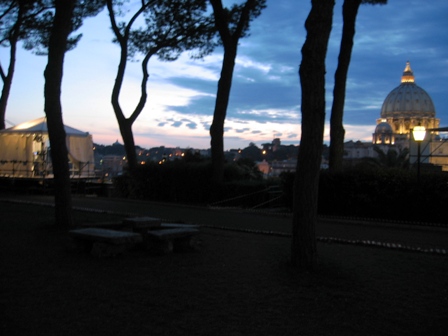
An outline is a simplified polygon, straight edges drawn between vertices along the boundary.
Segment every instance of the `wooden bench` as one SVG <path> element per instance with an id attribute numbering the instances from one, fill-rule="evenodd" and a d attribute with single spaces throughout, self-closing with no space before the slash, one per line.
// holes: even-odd
<path id="1" fill-rule="evenodd" d="M 145 236 L 149 248 L 154 250 L 165 254 L 173 251 L 174 250 L 189 250 L 197 248 L 195 240 L 193 239 L 195 235 L 199 233 L 199 230 L 195 228 L 162 228 L 164 229 L 151 230 L 147 231 Z"/>
<path id="2" fill-rule="evenodd" d="M 93 255 L 100 258 L 105 257 L 115 256 L 124 252 L 128 249 L 141 242 L 142 242 L 142 236 L 137 233 L 97 228 L 86 228 L 69 231 L 69 234 L 78 246 L 85 250 L 89 251 Z"/>

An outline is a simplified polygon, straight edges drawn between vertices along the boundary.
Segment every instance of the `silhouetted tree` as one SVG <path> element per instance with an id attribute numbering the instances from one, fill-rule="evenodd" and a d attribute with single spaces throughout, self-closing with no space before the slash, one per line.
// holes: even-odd
<path id="1" fill-rule="evenodd" d="M 359 7 L 362 4 L 385 4 L 388 0 L 344 0 L 343 9 L 343 29 L 337 68 L 335 74 L 335 81 L 333 95 L 333 101 L 330 122 L 330 147 L 329 166 L 331 171 L 338 171 L 342 169 L 342 165 L 344 149 L 344 144 L 345 130 L 343 126 L 343 118 L 345 99 L 347 77 L 354 41 L 356 20 Z"/>
<path id="2" fill-rule="evenodd" d="M 302 48 L 302 60 L 299 71 L 301 86 L 301 98 L 302 128 L 301 139 L 294 185 L 292 244 L 291 248 L 292 254 L 291 260 L 293 265 L 304 270 L 312 270 L 317 262 L 317 256 L 315 230 L 317 218 L 318 188 L 325 117 L 325 61 L 328 42 L 332 26 L 334 0 L 311 0 L 312 7 L 305 23 L 307 34 L 305 42 Z"/>
<path id="3" fill-rule="evenodd" d="M 241 157 L 247 159 L 249 159 L 255 161 L 259 161 L 263 158 L 262 157 L 261 149 L 254 144 L 255 143 L 250 143 L 248 147 L 244 148 L 241 152 Z"/>
<path id="4" fill-rule="evenodd" d="M 398 149 L 398 152 L 396 149 L 390 148 L 385 152 L 380 148 L 378 146 L 374 146 L 373 149 L 377 154 L 377 158 L 364 158 L 363 162 L 373 167 L 380 168 L 401 168 L 405 169 L 409 168 L 409 148 Z"/>
<path id="5" fill-rule="evenodd" d="M 237 160 L 235 164 L 241 168 L 242 168 L 242 177 L 246 180 L 262 180 L 263 178 L 263 173 L 259 170 L 258 166 L 254 160 L 250 158 L 239 158 L 241 159 Z"/>
<path id="6" fill-rule="evenodd" d="M 9 48 L 9 62 L 7 71 L 0 64 L 0 74 L 3 84 L 2 92 L 0 98 L 0 129 L 5 129 L 5 122 L 6 110 L 13 79 L 16 63 L 16 57 L 17 45 L 19 41 L 23 42 L 23 47 L 38 55 L 47 55 L 48 46 L 55 12 L 55 0 L 0 0 L 0 45 L 5 48 Z M 74 12 L 72 16 L 72 32 L 80 27 L 85 16 L 91 15 L 97 13 L 99 9 L 104 6 L 104 0 L 81 1 L 77 0 L 75 3 Z M 66 48 L 68 50 L 74 48 L 81 37 L 81 34 L 74 36 L 70 35 L 67 39 Z"/>
<path id="7" fill-rule="evenodd" d="M 48 49 L 48 62 L 44 73 L 45 79 L 45 87 L 44 91 L 45 103 L 45 111 L 47 118 L 48 130 L 51 148 L 51 154 L 54 174 L 55 190 L 55 210 L 56 224 L 71 226 L 73 222 L 71 210 L 71 203 L 70 184 L 68 160 L 68 152 L 65 141 L 66 137 L 62 117 L 62 108 L 60 100 L 64 58 L 66 50 L 67 39 L 72 29 L 72 22 L 71 22 L 75 0 L 55 0 L 56 9 L 53 26 L 50 37 Z"/>
<path id="8" fill-rule="evenodd" d="M 140 6 L 127 23 L 117 23 L 113 0 L 107 0 L 107 6 L 113 31 L 115 36 L 115 41 L 120 45 L 120 60 L 111 99 L 112 104 L 124 143 L 129 168 L 131 172 L 137 167 L 137 159 L 132 128 L 133 124 L 143 110 L 147 100 L 148 63 L 151 57 L 155 55 L 161 60 L 170 61 L 176 60 L 183 51 L 196 49 L 198 53 L 194 57 L 201 57 L 213 50 L 212 38 L 214 31 L 211 17 L 206 16 L 206 0 L 153 0 L 141 1 Z M 141 63 L 142 75 L 139 101 L 130 116 L 126 117 L 120 104 L 119 99 L 128 60 L 137 53 L 143 54 L 143 59 Z M 143 15 L 145 24 L 137 29 L 133 29 L 133 24 Z M 122 10 L 122 3 L 118 1 L 118 11 Z"/>
<path id="9" fill-rule="evenodd" d="M 266 7 L 266 0 L 248 0 L 244 3 L 240 4 L 234 4 L 230 9 L 224 8 L 221 0 L 210 0 L 213 10 L 215 21 L 215 25 L 220 37 L 224 50 L 221 73 L 218 85 L 212 124 L 210 128 L 212 165 L 212 179 L 214 183 L 218 183 L 222 182 L 224 171 L 224 163 L 225 159 L 224 152 L 224 126 L 232 83 L 233 74 L 239 39 L 246 36 L 249 29 L 250 21 L 257 17 L 261 14 L 262 9 Z"/>
<path id="10" fill-rule="evenodd" d="M 0 0 L 0 45 L 5 48 L 9 48 L 9 63 L 6 71 L 0 63 L 0 74 L 3 84 L 0 100 L 0 130 L 5 128 L 5 123 L 6 111 L 14 74 L 16 62 L 17 43 L 22 40 L 26 40 L 37 32 L 37 26 L 45 20 L 47 12 L 52 8 L 52 4 L 50 0 Z"/>
<path id="11" fill-rule="evenodd" d="M 182 161 L 189 163 L 196 163 L 205 161 L 205 158 L 201 156 L 201 155 L 198 151 L 194 151 L 191 149 L 187 149 L 184 154 L 182 158 Z"/>
<path id="12" fill-rule="evenodd" d="M 75 28 L 79 27 L 83 19 L 79 19 L 88 13 L 84 12 L 83 1 L 77 2 L 77 0 L 55 0 L 55 10 L 52 27 L 49 33 L 48 46 L 48 62 L 44 72 L 45 82 L 44 92 L 45 104 L 45 110 L 47 121 L 51 150 L 51 155 L 53 167 L 55 190 L 55 216 L 56 224 L 60 225 L 69 226 L 73 225 L 69 169 L 68 162 L 68 151 L 66 145 L 66 135 L 63 123 L 62 115 L 61 96 L 61 88 L 63 73 L 63 66 L 65 54 L 67 50 L 69 37 Z M 96 7 L 96 10 L 88 11 L 93 16 L 101 6 L 99 1 L 100 6 Z M 89 6 L 94 4 L 96 1 L 90 1 Z M 76 9 L 76 5 L 81 6 Z"/>

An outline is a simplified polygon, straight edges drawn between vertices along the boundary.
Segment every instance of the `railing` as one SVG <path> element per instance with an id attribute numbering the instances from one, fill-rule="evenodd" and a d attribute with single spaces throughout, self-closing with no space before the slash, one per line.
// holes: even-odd
<path id="1" fill-rule="evenodd" d="M 47 178 L 53 176 L 52 164 L 48 162 L 36 161 L 5 160 L 0 160 L 0 177 L 13 178 Z M 91 171 L 91 162 L 81 162 L 81 163 L 74 165 L 70 163 L 70 178 L 91 178 L 96 176 L 94 168 Z"/>

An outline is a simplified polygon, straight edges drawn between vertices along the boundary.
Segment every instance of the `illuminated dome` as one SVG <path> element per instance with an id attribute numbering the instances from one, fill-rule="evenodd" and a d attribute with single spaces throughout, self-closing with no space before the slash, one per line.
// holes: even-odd
<path id="1" fill-rule="evenodd" d="M 392 126 L 384 120 L 378 124 L 375 129 L 375 133 L 373 135 L 373 143 L 376 144 L 384 144 L 389 145 L 394 144 L 395 140 L 395 135 L 394 137 Z"/>
<path id="2" fill-rule="evenodd" d="M 410 66 L 410 62 L 408 61 L 404 70 L 400 85 L 391 91 L 383 103 L 381 111 L 381 118 L 434 118 L 436 113 L 432 99 L 425 90 L 415 84 L 415 80 L 413 72 Z"/>
<path id="3" fill-rule="evenodd" d="M 375 133 L 391 133 L 393 132 L 392 127 L 386 122 L 384 121 L 382 122 L 376 126 L 375 131 Z"/>
<path id="4" fill-rule="evenodd" d="M 440 120 L 436 118 L 436 111 L 432 100 L 428 93 L 416 84 L 414 75 L 409 60 L 406 64 L 401 80 L 401 84 L 390 92 L 383 103 L 379 119 L 377 119 L 377 125 L 387 123 L 391 128 L 394 135 L 391 139 L 391 143 L 404 142 L 408 141 L 410 132 L 415 126 L 420 125 L 428 129 L 434 128 L 438 128 Z M 382 125 L 375 133 L 384 134 L 383 130 L 385 130 L 386 125 Z M 378 137 L 374 137 L 374 142 L 378 141 Z"/>

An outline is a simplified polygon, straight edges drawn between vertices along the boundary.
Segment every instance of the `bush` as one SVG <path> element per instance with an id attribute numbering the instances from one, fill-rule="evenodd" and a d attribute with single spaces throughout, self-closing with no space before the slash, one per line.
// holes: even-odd
<path id="1" fill-rule="evenodd" d="M 162 164 L 154 163 L 149 163 L 136 170 L 133 175 L 126 174 L 115 179 L 114 183 L 116 189 L 122 197 L 137 199 L 143 199 L 168 202 L 187 201 L 190 203 L 200 203 L 207 198 L 210 193 L 209 187 L 210 173 L 210 167 L 209 163 L 198 163 L 190 162 L 175 161 Z"/>
<path id="2" fill-rule="evenodd" d="M 119 196 L 127 198 L 167 202 L 179 202 L 193 204 L 209 204 L 225 200 L 232 199 L 231 205 L 225 204 L 227 206 L 233 206 L 248 207 L 265 200 L 267 196 L 262 194 L 244 199 L 238 196 L 250 194 L 266 189 L 266 184 L 262 179 L 261 175 L 254 170 L 254 164 L 247 163 L 243 164 L 233 163 L 225 165 L 224 178 L 224 183 L 218 186 L 211 184 L 211 161 L 174 160 L 163 164 L 149 163 L 140 167 L 132 176 L 128 174 L 119 177 L 114 180 L 115 188 Z M 237 196 L 239 201 L 233 201 Z"/>
<path id="3" fill-rule="evenodd" d="M 419 184 L 416 178 L 415 172 L 407 170 L 391 169 L 373 169 L 361 170 L 356 168 L 337 173 L 332 173 L 328 171 L 322 171 L 320 176 L 318 214 L 325 215 L 372 218 L 409 221 L 434 222 L 442 223 L 446 221 L 444 210 L 448 202 L 448 173 L 422 173 Z M 283 189 L 287 206 L 292 208 L 294 173 L 289 173 L 282 176 Z"/>

